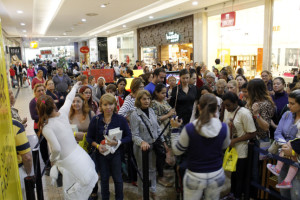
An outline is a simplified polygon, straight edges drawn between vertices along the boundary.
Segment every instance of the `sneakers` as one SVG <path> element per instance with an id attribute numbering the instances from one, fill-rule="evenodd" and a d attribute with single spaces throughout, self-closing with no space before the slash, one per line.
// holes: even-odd
<path id="1" fill-rule="evenodd" d="M 269 172 L 272 172 L 274 175 L 279 176 L 280 172 L 280 170 L 277 170 L 275 165 L 269 164 L 267 164 L 267 168 L 271 171 Z"/>
<path id="2" fill-rule="evenodd" d="M 291 182 L 289 182 L 283 181 L 283 182 L 276 185 L 276 188 L 284 189 L 288 189 L 292 188 L 292 186 Z"/>

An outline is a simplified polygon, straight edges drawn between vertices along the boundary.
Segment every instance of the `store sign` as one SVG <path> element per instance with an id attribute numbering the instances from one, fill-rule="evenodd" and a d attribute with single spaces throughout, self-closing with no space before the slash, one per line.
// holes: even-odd
<path id="1" fill-rule="evenodd" d="M 31 41 L 30 43 L 30 47 L 36 49 L 34 48 L 38 48 L 38 42 L 36 41 Z"/>
<path id="2" fill-rule="evenodd" d="M 225 13 L 221 14 L 221 27 L 226 27 L 235 26 L 236 18 L 236 13 L 234 10 L 233 12 Z"/>
<path id="3" fill-rule="evenodd" d="M 86 54 L 84 53 L 89 53 L 89 47 L 88 46 L 84 46 L 80 48 L 80 52 Z"/>
<path id="4" fill-rule="evenodd" d="M 166 39 L 170 41 L 171 42 L 179 42 L 180 38 L 180 35 L 178 33 L 174 32 L 170 32 L 166 33 Z"/>
<path id="5" fill-rule="evenodd" d="M 50 50 L 41 50 L 40 53 L 41 51 L 41 55 L 45 55 L 52 54 L 52 51 Z"/>

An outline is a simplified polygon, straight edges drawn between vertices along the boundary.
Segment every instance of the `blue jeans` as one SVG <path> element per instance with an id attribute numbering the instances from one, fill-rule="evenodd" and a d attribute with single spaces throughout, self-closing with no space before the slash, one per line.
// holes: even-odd
<path id="1" fill-rule="evenodd" d="M 298 171 L 292 182 L 292 188 L 290 189 L 280 189 L 280 193 L 283 197 L 290 198 L 292 200 L 299 200 L 300 198 L 300 170 L 298 170 Z M 278 179 L 278 183 L 281 183 L 283 181 L 287 174 L 289 167 L 289 165 L 285 164 L 284 164 L 281 170 L 280 175 Z"/>
<path id="2" fill-rule="evenodd" d="M 186 171 L 183 182 L 184 192 L 184 199 L 187 200 L 197 200 L 201 199 L 204 191 L 205 199 L 206 200 L 213 200 L 220 199 L 220 193 L 225 182 L 225 175 L 222 167 L 220 170 L 214 172 L 208 173 L 199 173 L 191 172 L 190 170 L 186 170 Z"/>
<path id="3" fill-rule="evenodd" d="M 102 200 L 109 200 L 110 198 L 109 185 L 109 178 L 111 174 L 114 181 L 115 191 L 115 199 L 118 200 L 123 200 L 123 183 L 121 169 L 121 155 L 120 150 L 117 150 L 114 154 L 110 154 L 106 156 L 104 156 L 101 154 L 97 152 L 96 157 L 96 161 L 99 168 L 99 170 L 101 178 L 101 190 Z"/>

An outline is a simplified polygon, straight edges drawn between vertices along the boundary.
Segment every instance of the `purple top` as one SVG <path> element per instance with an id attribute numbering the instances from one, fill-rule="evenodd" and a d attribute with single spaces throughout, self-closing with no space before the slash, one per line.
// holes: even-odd
<path id="1" fill-rule="evenodd" d="M 294 116 L 291 111 L 287 111 L 282 117 L 279 122 L 278 126 L 274 134 L 274 139 L 277 141 L 281 140 L 285 140 L 287 143 L 290 139 L 291 140 L 295 139 L 296 135 L 298 132 L 297 125 L 294 124 L 295 118 L 294 120 Z"/>

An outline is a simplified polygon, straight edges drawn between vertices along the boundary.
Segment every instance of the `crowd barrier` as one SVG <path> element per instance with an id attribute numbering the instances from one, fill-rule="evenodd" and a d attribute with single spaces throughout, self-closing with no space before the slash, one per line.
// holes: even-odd
<path id="1" fill-rule="evenodd" d="M 32 152 L 33 161 L 34 171 L 35 176 L 33 178 L 27 177 L 26 177 L 24 181 L 25 181 L 26 196 L 27 200 L 35 200 L 37 196 L 37 200 L 44 200 L 43 188 L 42 179 L 43 174 L 44 176 L 46 166 L 49 162 L 49 159 L 45 164 L 45 166 L 42 172 L 41 170 L 39 152 L 39 150 L 40 144 L 44 138 L 42 135 L 39 141 L 33 149 Z M 36 190 L 33 189 L 36 188 Z M 36 191 L 36 196 L 35 194 Z"/>
<path id="2" fill-rule="evenodd" d="M 279 199 L 286 200 L 291 200 L 282 196 L 278 192 L 271 190 L 256 182 L 251 180 L 252 175 L 252 171 L 253 157 L 254 153 L 256 152 L 260 153 L 264 155 L 266 159 L 273 159 L 281 161 L 285 163 L 285 164 L 292 165 L 298 168 L 300 168 L 300 164 L 289 159 L 278 156 L 279 155 L 272 154 L 267 151 L 256 146 L 253 142 L 249 142 L 248 145 L 248 172 L 246 178 L 246 187 L 247 185 L 245 192 L 245 200 L 249 200 L 250 198 L 250 187 L 252 186 L 269 194 Z"/>

